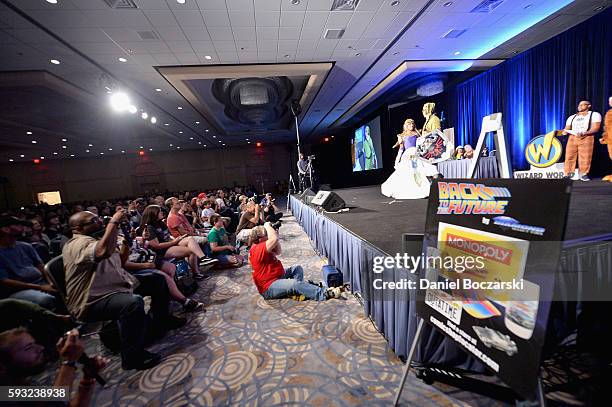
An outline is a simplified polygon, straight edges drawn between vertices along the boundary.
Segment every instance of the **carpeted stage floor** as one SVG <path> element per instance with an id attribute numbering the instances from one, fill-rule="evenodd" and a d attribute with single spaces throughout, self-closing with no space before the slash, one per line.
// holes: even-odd
<path id="1" fill-rule="evenodd" d="M 333 190 L 345 200 L 347 207 L 351 208 L 349 212 L 337 213 L 326 213 L 325 215 L 340 224 L 363 240 L 367 241 L 384 252 L 392 255 L 401 251 L 401 238 L 403 233 L 422 233 L 424 229 L 428 199 L 410 200 L 394 200 L 385 196 L 380 193 L 380 186 L 366 187 Z M 575 182 L 570 203 L 570 211 L 566 233 L 566 240 L 571 240 L 608 233 L 612 233 L 612 219 L 610 213 L 612 202 L 612 183 L 598 181 Z"/>
<path id="2" fill-rule="evenodd" d="M 89 355 L 102 354 L 111 358 L 110 365 L 103 374 L 109 381 L 105 389 L 97 386 L 92 406 L 262 406 L 285 405 L 324 406 L 387 406 L 391 404 L 400 379 L 403 365 L 365 314 L 362 306 L 353 296 L 322 302 L 307 301 L 299 302 L 289 299 L 266 301 L 259 295 L 252 281 L 250 264 L 237 269 L 210 272 L 212 276 L 202 282 L 195 296 L 206 304 L 206 313 L 188 314 L 189 323 L 183 328 L 171 332 L 149 349 L 162 354 L 164 358 L 159 366 L 144 372 L 121 370 L 119 356 L 108 353 L 96 336 L 85 339 Z M 489 406 L 498 404 L 483 397 L 448 387 L 431 387 L 411 375 L 405 385 L 401 406 Z M 306 279 L 320 280 L 320 269 L 327 262 L 315 253 L 307 236 L 293 216 L 287 216 L 281 229 L 284 266 L 300 264 L 304 267 Z M 57 371 L 57 363 L 35 379 L 35 385 L 51 385 Z"/>

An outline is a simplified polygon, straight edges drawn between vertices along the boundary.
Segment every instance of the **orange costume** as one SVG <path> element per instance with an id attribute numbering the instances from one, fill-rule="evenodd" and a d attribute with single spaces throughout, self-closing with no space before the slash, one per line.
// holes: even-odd
<path id="1" fill-rule="evenodd" d="M 604 120 L 604 132 L 601 140 L 602 144 L 607 144 L 607 147 L 610 159 L 612 160 L 612 109 L 607 111 Z M 602 180 L 612 182 L 612 174 L 604 177 Z"/>

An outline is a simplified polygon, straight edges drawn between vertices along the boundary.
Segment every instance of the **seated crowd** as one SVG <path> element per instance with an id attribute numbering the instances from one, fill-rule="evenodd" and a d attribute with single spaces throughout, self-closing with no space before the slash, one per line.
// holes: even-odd
<path id="1" fill-rule="evenodd" d="M 56 382 L 70 384 L 75 376 L 76 362 L 81 360 L 83 349 L 77 329 L 87 323 L 106 322 L 104 330 L 115 336 L 124 369 L 147 369 L 159 363 L 161 356 L 144 349 L 170 330 L 179 328 L 187 322 L 184 317 L 173 315 L 171 301 L 178 302 L 184 312 L 205 312 L 203 303 L 187 298 L 197 287 L 196 281 L 206 278 L 212 268 L 241 267 L 248 250 L 241 255 L 241 249 L 258 243 L 268 231 L 278 229 L 282 214 L 269 193 L 259 199 L 253 187 L 215 190 L 217 191 L 154 194 L 134 199 L 119 199 L 112 201 L 23 207 L 18 211 L 0 213 L 0 310 L 5 310 L 12 315 L 0 324 L 0 377 L 3 384 L 25 384 L 29 375 L 39 372 L 45 362 L 59 357 L 62 361 Z M 82 401 L 91 397 L 90 388 L 96 375 L 108 362 L 96 356 L 85 368 L 77 397 Z M 150 312 L 146 313 L 143 297 L 151 297 Z M 59 274 L 53 264 L 60 261 Z M 262 263 L 260 252 L 257 262 Z"/>

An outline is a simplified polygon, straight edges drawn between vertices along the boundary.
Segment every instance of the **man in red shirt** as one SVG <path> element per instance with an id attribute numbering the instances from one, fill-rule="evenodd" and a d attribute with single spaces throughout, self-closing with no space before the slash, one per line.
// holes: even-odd
<path id="1" fill-rule="evenodd" d="M 203 236 L 199 236 L 196 230 L 190 223 L 186 216 L 180 212 L 181 207 L 183 202 L 174 196 L 166 200 L 165 203 L 169 210 L 169 214 L 167 218 L 166 223 L 170 233 L 174 237 L 178 237 L 184 235 L 192 236 L 197 243 L 201 245 L 207 243 L 207 238 Z"/>
<path id="2" fill-rule="evenodd" d="M 282 298 L 295 295 L 314 300 L 321 301 L 333 298 L 339 298 L 345 287 L 324 288 L 303 281 L 303 268 L 298 265 L 285 269 L 276 257 L 281 251 L 280 243 L 277 232 L 272 226 L 270 222 L 266 222 L 263 226 L 258 226 L 252 229 L 250 238 L 251 246 L 249 254 L 249 260 L 253 269 L 253 280 L 260 294 L 266 299 Z"/>

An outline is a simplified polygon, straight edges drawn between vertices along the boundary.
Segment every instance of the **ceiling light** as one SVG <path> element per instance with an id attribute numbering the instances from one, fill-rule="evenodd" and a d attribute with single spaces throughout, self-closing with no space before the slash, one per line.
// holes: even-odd
<path id="1" fill-rule="evenodd" d="M 183 134 L 183 131 L 179 131 L 179 134 Z"/>
<path id="2" fill-rule="evenodd" d="M 155 124 L 157 121 L 156 117 L 152 116 L 154 117 L 151 117 L 150 122 L 153 124 Z"/>
<path id="3" fill-rule="evenodd" d="M 207 147 L 207 145 L 203 145 L 203 147 Z"/>
<path id="4" fill-rule="evenodd" d="M 91 151 L 88 149 L 86 149 L 85 152 L 88 153 Z"/>
<path id="5" fill-rule="evenodd" d="M 67 142 L 67 139 L 63 138 L 60 140 L 63 142 Z"/>
<path id="6" fill-rule="evenodd" d="M 141 118 L 145 120 L 148 118 L 148 113 L 146 112 L 142 112 L 141 114 Z"/>
<path id="7" fill-rule="evenodd" d="M 399 3 L 400 2 L 396 0 L 394 1 L 393 1 L 389 4 L 392 6 L 397 6 Z"/>
<path id="8" fill-rule="evenodd" d="M 125 153 L 125 150 L 121 150 L 121 153 Z"/>
<path id="9" fill-rule="evenodd" d="M 36 140 L 32 140 L 32 144 L 36 144 L 38 142 Z"/>
<path id="10" fill-rule="evenodd" d="M 195 122 L 196 125 L 201 123 L 198 121 Z"/>
<path id="11" fill-rule="evenodd" d="M 457 51 L 453 53 L 455 54 L 453 55 L 457 56 L 461 54 L 461 52 L 459 51 Z"/>
<path id="12" fill-rule="evenodd" d="M 247 141 L 249 141 L 249 138 L 244 139 Z"/>
<path id="13" fill-rule="evenodd" d="M 218 136 L 214 135 L 211 137 L 215 138 Z"/>
<path id="14" fill-rule="evenodd" d="M 109 152 L 110 151 L 114 150 L 112 148 L 108 148 Z"/>
<path id="15" fill-rule="evenodd" d="M 526 10 L 534 6 L 532 5 L 534 4 L 529 4 L 523 7 L 525 10 Z"/>
<path id="16" fill-rule="evenodd" d="M 20 154 L 20 157 L 23 158 L 26 156 L 24 154 Z"/>
<path id="17" fill-rule="evenodd" d="M 173 144 L 169 144 L 170 147 L 173 147 Z"/>
<path id="18" fill-rule="evenodd" d="M 163 90 L 160 88 L 156 88 L 155 91 L 160 92 Z"/>
<path id="19" fill-rule="evenodd" d="M 57 4 L 57 0 L 47 0 L 45 1 L 51 4 Z"/>
<path id="20" fill-rule="evenodd" d="M 67 147 L 68 146 L 64 145 L 63 144 L 62 149 L 66 149 Z"/>
<path id="21" fill-rule="evenodd" d="M 599 6 L 592 10 L 595 12 L 598 12 L 603 10 L 606 7 L 602 5 L 600 6 Z"/>
<path id="22" fill-rule="evenodd" d="M 30 131 L 27 131 L 26 133 L 27 135 L 31 135 L 34 134 Z"/>
<path id="23" fill-rule="evenodd" d="M 250 140 L 249 142 L 248 140 L 247 144 L 251 144 Z"/>
<path id="24" fill-rule="evenodd" d="M 209 55 L 206 55 L 203 57 L 207 60 L 211 60 L 213 58 Z"/>
<path id="25" fill-rule="evenodd" d="M 75 155 L 74 154 L 70 154 L 70 157 L 74 157 Z"/>
<path id="26" fill-rule="evenodd" d="M 145 147 L 141 146 L 138 148 L 142 149 Z"/>
<path id="27" fill-rule="evenodd" d="M 52 59 L 51 58 L 50 63 L 57 65 L 61 64 L 60 63 L 60 61 L 56 59 Z"/>
<path id="28" fill-rule="evenodd" d="M 218 140 L 219 143 L 222 143 L 222 140 Z"/>
<path id="29" fill-rule="evenodd" d="M 177 107 L 178 110 L 182 110 L 183 108 L 180 106 Z"/>
<path id="30" fill-rule="evenodd" d="M 104 155 L 104 152 L 100 152 L 100 155 Z"/>
<path id="31" fill-rule="evenodd" d="M 164 123 L 165 126 L 169 126 L 171 124 L 167 123 Z"/>
<path id="32" fill-rule="evenodd" d="M 9 159 L 9 162 L 13 162 L 14 160 L 13 159 Z"/>
<path id="33" fill-rule="evenodd" d="M 92 147 L 94 145 L 92 144 L 88 144 L 89 147 Z"/>
<path id="34" fill-rule="evenodd" d="M 289 54 L 285 54 L 284 56 L 285 58 L 289 58 L 291 56 Z"/>
<path id="35" fill-rule="evenodd" d="M 53 152 L 53 155 L 58 155 L 58 153 L 57 152 Z"/>
<path id="36" fill-rule="evenodd" d="M 133 114 L 137 113 L 138 109 L 133 105 L 130 105 L 128 108 L 129 113 Z"/>
<path id="37" fill-rule="evenodd" d="M 199 142 L 197 143 L 201 145 L 202 143 L 203 142 Z"/>
<path id="38" fill-rule="evenodd" d="M 123 57 L 119 57 L 118 60 L 118 61 L 124 63 L 122 62 L 127 62 L 127 59 Z"/>
<path id="39" fill-rule="evenodd" d="M 209 132 L 209 129 L 205 129 L 205 132 Z"/>
<path id="40" fill-rule="evenodd" d="M 151 148 L 149 148 L 149 151 L 153 151 L 153 149 Z"/>
<path id="41" fill-rule="evenodd" d="M 46 158 L 43 156 L 41 156 L 40 159 L 43 160 Z"/>
<path id="42" fill-rule="evenodd" d="M 118 92 L 110 96 L 110 100 L 111 106 L 114 110 L 118 112 L 122 112 L 129 109 L 131 105 L 130 100 L 127 94 L 123 92 Z"/>
<path id="43" fill-rule="evenodd" d="M 179 149 L 182 147 L 178 146 L 175 148 Z"/>
<path id="44" fill-rule="evenodd" d="M 300 4 L 300 0 L 291 0 L 291 4 L 295 5 L 299 5 Z"/>
<path id="45" fill-rule="evenodd" d="M 178 4 L 185 4 L 186 0 L 176 0 Z"/>
<path id="46" fill-rule="evenodd" d="M 449 7 L 453 5 L 453 2 L 451 1 L 445 3 L 444 2 L 443 7 Z"/>
<path id="47" fill-rule="evenodd" d="M 360 53 L 356 53 L 355 56 L 359 56 L 362 54 Z"/>

